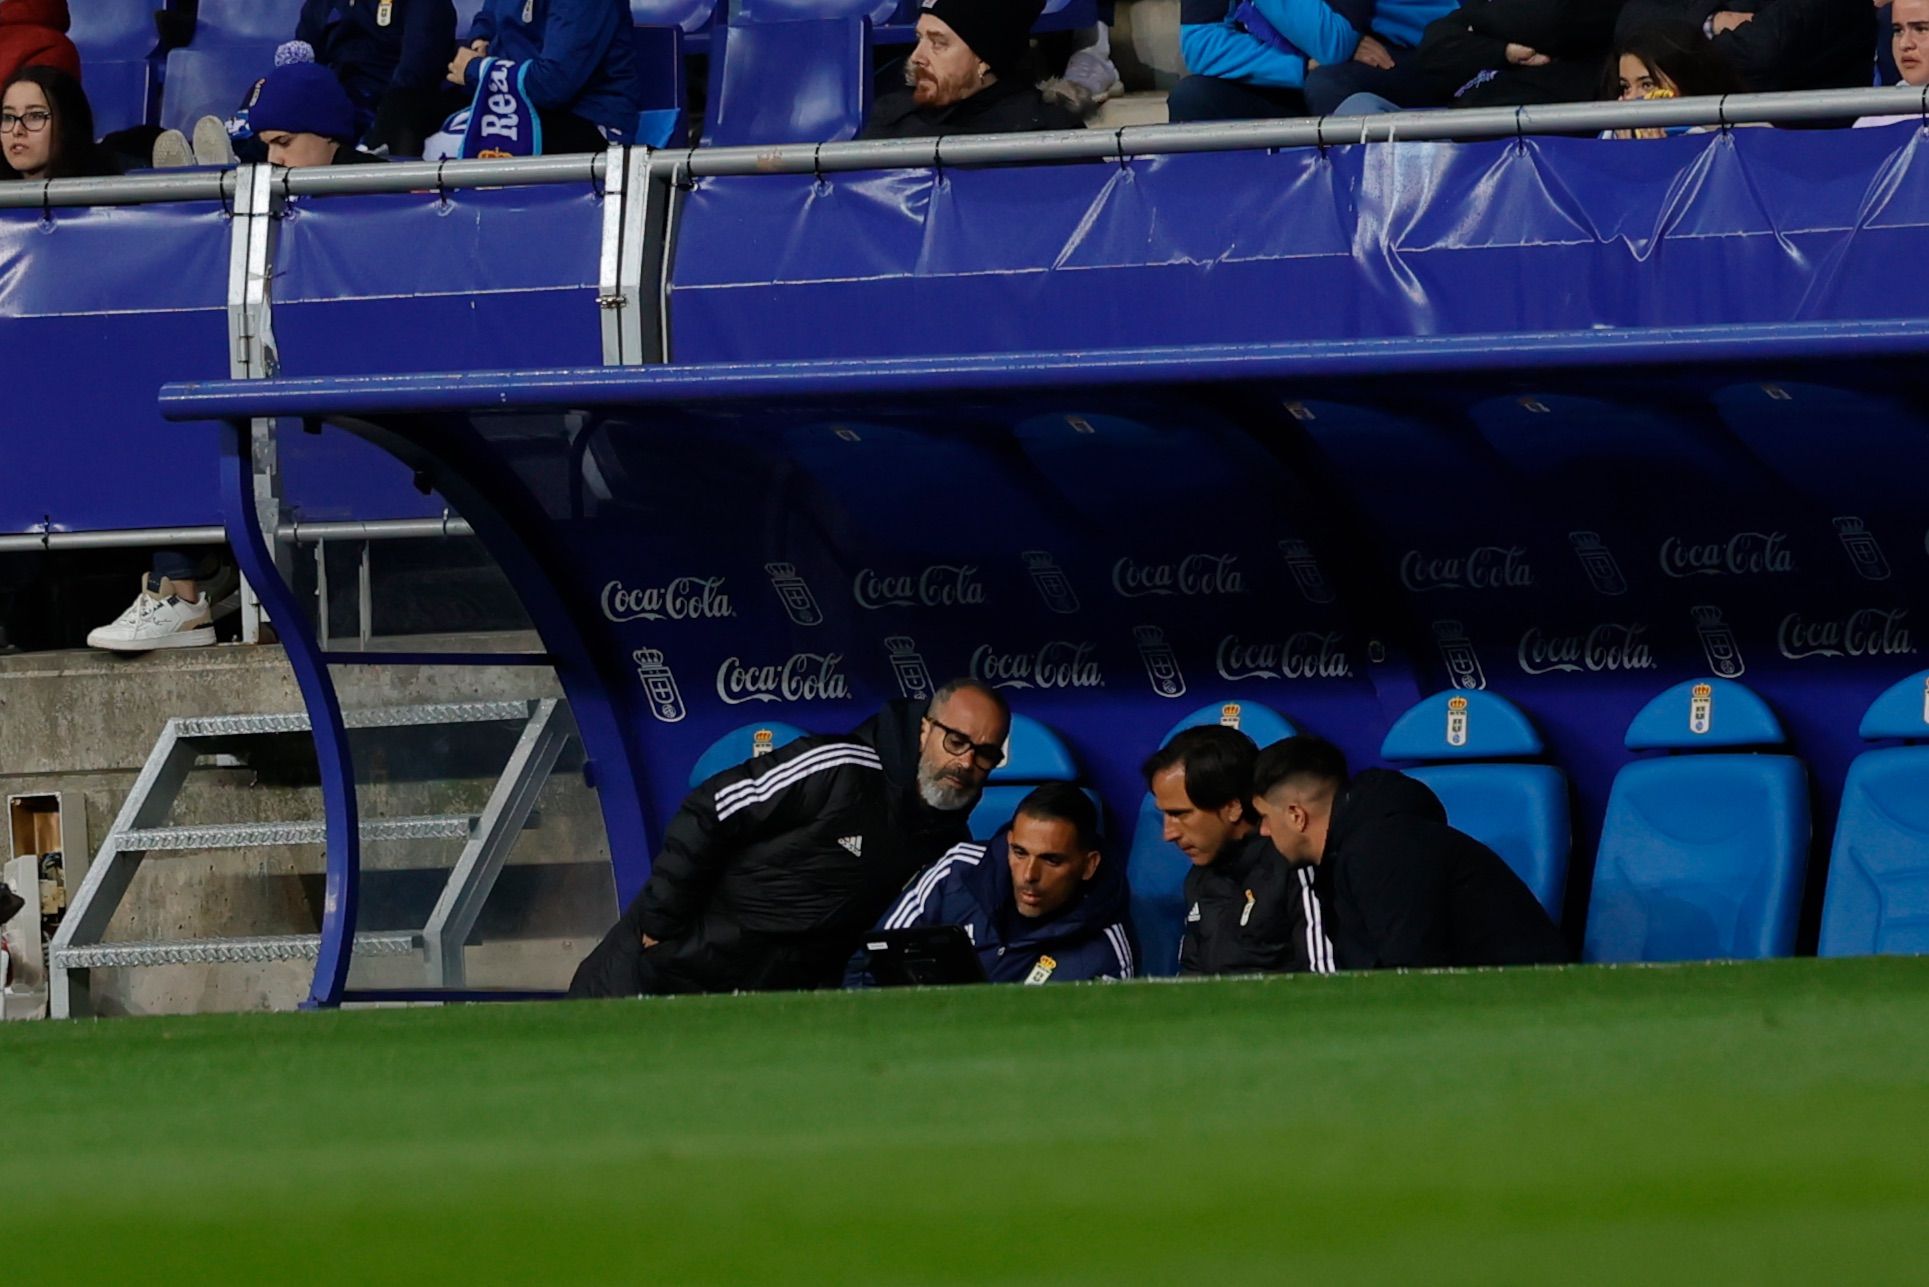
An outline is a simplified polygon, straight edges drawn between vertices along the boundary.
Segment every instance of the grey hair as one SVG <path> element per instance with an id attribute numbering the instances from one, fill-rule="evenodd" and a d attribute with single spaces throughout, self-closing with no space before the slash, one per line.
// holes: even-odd
<path id="1" fill-rule="evenodd" d="M 930 698 L 925 713 L 927 718 L 959 692 L 969 690 L 981 693 L 995 705 L 1008 723 L 1011 715 L 1009 704 L 999 692 L 975 678 L 965 676 L 949 680 L 937 689 Z"/>

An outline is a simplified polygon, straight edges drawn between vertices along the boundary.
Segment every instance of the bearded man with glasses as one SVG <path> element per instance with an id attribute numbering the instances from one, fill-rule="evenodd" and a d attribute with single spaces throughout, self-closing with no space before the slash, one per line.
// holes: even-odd
<path id="1" fill-rule="evenodd" d="M 692 791 L 668 826 L 648 882 L 618 923 L 579 966 L 569 992 L 574 997 L 837 987 L 859 940 L 911 878 L 969 837 L 967 817 L 991 771 L 1003 762 L 1011 715 L 1001 695 L 973 679 L 948 682 L 928 702 L 894 701 L 849 735 L 811 736 L 711 777 Z"/>

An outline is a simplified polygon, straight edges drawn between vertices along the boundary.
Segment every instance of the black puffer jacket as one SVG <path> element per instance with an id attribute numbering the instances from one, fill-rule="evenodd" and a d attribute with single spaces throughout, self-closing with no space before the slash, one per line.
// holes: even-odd
<path id="1" fill-rule="evenodd" d="M 968 835 L 966 811 L 940 812 L 923 805 L 915 787 L 922 702 L 896 701 L 849 735 L 804 737 L 778 751 L 715 775 L 693 790 L 669 824 L 648 881 L 626 921 L 659 944 L 646 953 L 648 965 L 667 991 L 694 991 L 835 986 L 861 937 L 910 878 Z"/>
<path id="2" fill-rule="evenodd" d="M 1448 825 L 1439 799 L 1423 784 L 1400 773 L 1372 769 L 1360 774 L 1336 807 L 1314 885 L 1328 914 L 1329 929 L 1340 969 L 1355 969 L 1563 963 L 1571 958 L 1563 938 L 1527 887 L 1493 850 Z"/>
<path id="3" fill-rule="evenodd" d="M 1623 0 L 1469 0 L 1427 26 L 1416 57 L 1431 101 L 1468 107 L 1509 106 L 1588 100 L 1597 98 Z M 1531 67 L 1508 63 L 1504 52 L 1509 43 L 1521 44 L 1551 59 L 1546 65 Z"/>
<path id="4" fill-rule="evenodd" d="M 918 108 L 909 88 L 878 97 L 859 139 L 882 139 L 1074 129 L 1083 128 L 1083 121 L 1061 105 L 1046 102 L 1038 90 L 1022 77 L 999 81 L 965 99 L 941 109 Z"/>
<path id="5" fill-rule="evenodd" d="M 1221 974 L 1267 972 L 1332 972 L 1335 958 L 1324 931 L 1320 905 L 1313 892 L 1314 868 L 1288 865 L 1267 837 L 1255 835 L 1230 842 L 1212 863 L 1188 871 L 1184 886 L 1186 916 L 1178 963 L 1181 974 Z"/>

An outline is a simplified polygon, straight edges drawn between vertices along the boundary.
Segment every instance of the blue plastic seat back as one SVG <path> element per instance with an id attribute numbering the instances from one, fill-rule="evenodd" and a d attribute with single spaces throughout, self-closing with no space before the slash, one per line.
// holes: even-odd
<path id="1" fill-rule="evenodd" d="M 238 109 L 251 84 L 272 70 L 276 40 L 249 39 L 173 50 L 168 54 L 161 99 L 160 125 L 188 133 L 202 115 L 226 119 Z"/>
<path id="2" fill-rule="evenodd" d="M 731 731 L 716 740 L 695 762 L 689 776 L 689 786 L 694 787 L 719 772 L 769 754 L 806 735 L 805 730 L 777 720 L 743 726 Z"/>
<path id="3" fill-rule="evenodd" d="M 1845 785 L 1833 844 L 1822 913 L 1818 955 L 1929 954 L 1929 746 L 1915 745 L 1868 751 L 1853 761 Z M 1920 672 L 1890 687 L 1874 702 L 1861 723 L 1860 734 L 1867 739 L 1929 740 L 1929 672 Z"/>
<path id="4" fill-rule="evenodd" d="M 1447 762 L 1429 767 L 1408 768 L 1408 774 L 1432 788 L 1446 810 L 1450 824 L 1494 849 L 1525 882 L 1555 921 L 1560 918 L 1573 839 L 1567 781 L 1560 769 L 1540 764 L 1478 762 L 1542 755 L 1545 745 L 1529 719 L 1511 701 L 1493 692 L 1451 690 L 1423 699 L 1395 722 L 1382 743 L 1382 757 L 1390 761 Z"/>
<path id="5" fill-rule="evenodd" d="M 1152 975 L 1175 974 L 1184 915 L 1183 884 L 1192 864 L 1177 848 L 1163 838 L 1164 820 L 1149 792 L 1141 798 L 1126 866 L 1131 892 L 1131 914 L 1141 947 L 1141 973 Z M 1181 730 L 1205 725 L 1222 724 L 1247 733 L 1260 748 L 1297 733 L 1292 723 L 1267 706 L 1251 702 L 1239 701 L 1208 704 L 1179 720 L 1157 744 L 1162 747 Z"/>
<path id="6" fill-rule="evenodd" d="M 695 34 L 708 28 L 719 16 L 719 0 L 631 0 L 632 21 L 639 27 L 678 27 L 687 34 Z"/>
<path id="7" fill-rule="evenodd" d="M 1014 713 L 1004 762 L 990 774 L 980 799 L 968 819 L 972 836 L 983 840 L 1012 818 L 1020 801 L 1035 787 L 1046 782 L 1076 782 L 1080 776 L 1076 761 L 1058 733 L 1029 716 Z"/>
<path id="8" fill-rule="evenodd" d="M 1465 764 L 1408 768 L 1405 772 L 1433 790 L 1447 812 L 1449 824 L 1493 849 L 1529 888 L 1553 920 L 1560 922 L 1572 842 L 1572 831 L 1567 780 L 1559 768 L 1535 764 Z"/>
<path id="9" fill-rule="evenodd" d="M 1632 762 L 1617 775 L 1609 798 L 1590 898 L 1583 956 L 1591 963 L 1763 958 L 1788 955 L 1793 950 L 1811 828 L 1806 770 L 1787 754 L 1726 754 L 1727 747 L 1779 745 L 1784 739 L 1779 722 L 1756 694 L 1731 681 L 1709 679 L 1681 684 L 1656 698 L 1632 722 L 1626 740 L 1631 749 L 1697 750 L 1702 746 L 1724 748 L 1714 753 L 1684 754 Z"/>
<path id="10" fill-rule="evenodd" d="M 276 43 L 294 39 L 304 0 L 199 0 L 193 44 L 242 39 L 266 40 Z"/>
<path id="11" fill-rule="evenodd" d="M 735 23 L 758 23 L 829 18 L 867 18 L 874 27 L 896 22 L 904 8 L 903 0 L 738 0 L 732 14 Z"/>
<path id="12" fill-rule="evenodd" d="M 145 122 L 153 69 L 148 60 L 158 41 L 153 13 L 161 7 L 161 0 L 85 0 L 70 6 L 73 19 L 68 33 L 81 54 L 87 95 L 94 114 L 97 133 L 105 134 Z"/>
<path id="13" fill-rule="evenodd" d="M 766 145 L 828 142 L 852 139 L 861 128 L 870 109 L 869 30 L 863 18 L 835 18 L 733 25 L 714 31 L 704 143 L 715 146 Z"/>

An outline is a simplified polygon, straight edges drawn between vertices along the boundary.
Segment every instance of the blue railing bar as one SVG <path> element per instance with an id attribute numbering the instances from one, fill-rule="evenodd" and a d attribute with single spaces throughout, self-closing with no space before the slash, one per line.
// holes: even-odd
<path id="1" fill-rule="evenodd" d="M 160 391 L 162 416 L 175 421 L 501 409 L 576 408 L 666 402 L 721 401 L 790 396 L 838 396 L 1256 379 L 1337 378 L 1406 373 L 1466 374 L 1546 368 L 1706 365 L 1714 362 L 1888 357 L 1929 353 L 1929 318 L 1873 321 L 1804 322 L 1238 344 L 1154 346 L 1103 350 L 763 362 L 170 383 Z"/>

